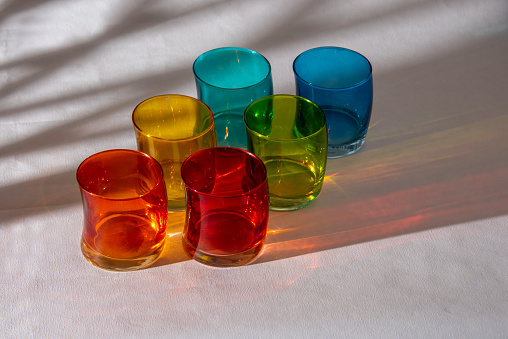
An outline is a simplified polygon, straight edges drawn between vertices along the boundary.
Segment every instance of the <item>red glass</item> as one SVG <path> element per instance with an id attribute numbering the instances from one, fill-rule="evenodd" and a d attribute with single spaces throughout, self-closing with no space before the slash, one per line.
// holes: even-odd
<path id="1" fill-rule="evenodd" d="M 89 262 L 104 269 L 122 271 L 139 269 L 148 266 L 158 258 L 163 248 L 167 222 L 167 199 L 162 168 L 156 160 L 146 154 L 132 150 L 110 150 L 95 154 L 84 160 L 77 170 L 77 179 L 80 189 L 84 212 L 84 224 L 81 243 L 82 253 Z"/>
<path id="2" fill-rule="evenodd" d="M 227 147 L 216 147 L 199 151 L 191 155 L 182 165 L 182 177 L 186 187 L 187 212 L 183 235 L 183 246 L 187 253 L 197 261 L 212 266 L 223 267 L 244 265 L 252 260 L 261 252 L 266 234 L 268 219 L 268 191 L 266 171 L 264 164 L 254 155 L 244 150 Z"/>

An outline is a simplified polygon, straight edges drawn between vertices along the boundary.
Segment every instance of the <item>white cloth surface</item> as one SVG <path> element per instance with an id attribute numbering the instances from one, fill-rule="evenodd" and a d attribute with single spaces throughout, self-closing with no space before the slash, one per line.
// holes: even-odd
<path id="1" fill-rule="evenodd" d="M 390 0 L 386 1 L 244 0 L 136 1 L 62 0 L 4 1 L 0 5 L 0 338 L 122 338 L 126 337 L 241 338 L 395 338 L 499 338 L 508 336 L 508 3 L 504 0 Z M 139 102 L 154 95 L 170 93 L 197 96 L 191 67 L 196 56 L 215 47 L 236 46 L 255 49 L 271 62 L 275 93 L 294 93 L 292 60 L 305 49 L 326 45 L 342 46 L 356 50 L 368 57 L 374 69 L 374 107 L 366 144 L 358 154 L 342 159 L 329 159 L 323 191 L 316 201 L 302 210 L 284 213 L 270 212 L 269 231 L 264 252 L 254 263 L 240 268 L 215 269 L 187 259 L 180 244 L 184 213 L 171 213 L 165 254 L 150 269 L 118 274 L 96 268 L 83 258 L 79 246 L 84 216 L 74 172 L 81 161 L 93 153 L 112 148 L 136 148 L 130 113 Z"/>

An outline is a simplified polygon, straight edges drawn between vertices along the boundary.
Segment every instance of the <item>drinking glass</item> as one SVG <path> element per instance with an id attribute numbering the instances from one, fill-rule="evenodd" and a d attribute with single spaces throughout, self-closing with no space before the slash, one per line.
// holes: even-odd
<path id="1" fill-rule="evenodd" d="M 197 261 L 209 265 L 219 267 L 238 266 L 246 264 L 255 258 L 262 250 L 267 229 L 268 217 L 268 192 L 266 170 L 262 162 L 254 155 L 244 150 L 230 147 L 218 147 L 203 150 L 195 153 L 186 160 L 182 167 L 182 178 L 186 185 L 187 203 L 186 219 L 183 234 L 183 246 L 186 252 Z"/>
<path id="2" fill-rule="evenodd" d="M 125 271 L 143 268 L 151 264 L 159 257 L 164 243 L 168 216 L 167 201 L 162 169 L 158 162 L 148 155 L 137 151 L 120 149 L 104 151 L 93 155 L 84 160 L 77 169 L 77 179 L 80 189 L 84 213 L 84 224 L 81 242 L 81 250 L 87 260 L 100 268 L 118 271 Z"/>
<path id="3" fill-rule="evenodd" d="M 162 165 L 168 198 L 168 209 L 174 211 L 185 210 L 185 194 L 184 185 L 181 179 L 181 165 L 186 158 L 193 153 L 202 149 L 216 146 L 216 135 L 213 114 L 208 106 L 195 98 L 181 95 L 160 95 L 141 102 L 134 110 L 132 117 L 136 135 L 138 150 L 154 157 Z"/>
<path id="4" fill-rule="evenodd" d="M 262 160 L 266 165 L 270 198 L 270 209 L 281 211 L 295 210 L 304 207 L 318 197 L 322 187 L 327 163 L 327 144 L 326 121 L 323 111 L 314 103 L 304 98 L 290 95 L 272 95 L 257 100 L 247 107 L 244 116 L 248 139 L 248 149 Z"/>
<path id="5" fill-rule="evenodd" d="M 247 145 L 243 115 L 245 108 L 256 99 L 273 94 L 273 88 L 270 64 L 266 58 L 257 52 L 248 49 L 233 47 L 225 47 L 208 51 L 199 56 L 194 62 L 193 67 L 197 90 L 197 97 L 209 106 L 214 113 L 217 132 L 217 146 L 228 146 L 246 149 Z"/>
<path id="6" fill-rule="evenodd" d="M 294 61 L 293 66 L 296 85 L 296 94 L 314 102 L 322 108 L 326 116 L 328 135 L 328 157 L 333 158 L 350 155 L 358 151 L 364 144 L 370 120 L 373 100 L 372 69 L 371 65 L 367 58 L 355 51 L 338 47 L 319 47 L 302 52 Z"/>

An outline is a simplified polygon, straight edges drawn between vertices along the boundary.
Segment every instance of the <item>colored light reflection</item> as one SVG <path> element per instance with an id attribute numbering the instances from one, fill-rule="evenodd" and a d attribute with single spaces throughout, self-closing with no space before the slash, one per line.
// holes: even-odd
<path id="1" fill-rule="evenodd" d="M 316 203 L 305 210 L 288 213 L 272 213 L 265 250 L 258 262 L 271 261 L 419 231 L 506 214 L 508 210 L 508 169 L 499 154 L 508 154 L 508 143 L 502 142 L 505 132 L 500 126 L 508 126 L 508 115 L 503 115 L 451 128 L 373 149 L 367 149 L 354 157 L 330 161 L 322 192 Z M 495 148 L 488 148 L 493 139 L 497 141 Z"/>

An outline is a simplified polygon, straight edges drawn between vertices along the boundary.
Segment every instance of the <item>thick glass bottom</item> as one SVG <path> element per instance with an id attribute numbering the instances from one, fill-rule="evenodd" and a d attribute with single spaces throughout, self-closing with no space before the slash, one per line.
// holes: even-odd
<path id="1" fill-rule="evenodd" d="M 363 145 L 365 141 L 366 129 L 364 119 L 362 119 L 354 112 L 344 109 L 326 107 L 322 108 L 325 113 L 327 121 L 328 137 L 328 147 L 327 158 L 336 158 L 351 155 L 357 152 Z"/>
<path id="2" fill-rule="evenodd" d="M 217 137 L 217 147 L 234 147 L 246 150 L 247 148 L 247 135 L 245 125 L 243 118 L 243 111 L 238 109 L 239 110 L 233 110 L 214 113 L 214 118 Z"/>
<path id="3" fill-rule="evenodd" d="M 131 271 L 146 268 L 156 261 L 162 252 L 164 245 L 164 241 L 152 252 L 148 254 L 134 258 L 120 259 L 108 257 L 94 250 L 82 239 L 81 244 L 81 251 L 87 261 L 96 266 L 103 269 L 113 271 Z"/>
<path id="4" fill-rule="evenodd" d="M 185 198 L 181 199 L 168 199 L 168 211 L 173 212 L 184 211 L 186 208 L 186 202 Z"/>
<path id="5" fill-rule="evenodd" d="M 182 240 L 183 247 L 185 251 L 190 257 L 198 262 L 209 266 L 218 267 L 235 267 L 242 266 L 253 261 L 262 251 L 264 243 L 264 239 L 253 247 L 242 252 L 231 254 L 213 254 L 199 250 L 191 245 L 184 236 Z"/>
<path id="6" fill-rule="evenodd" d="M 348 156 L 353 154 L 360 150 L 363 145 L 365 141 L 365 136 L 363 136 L 363 137 L 356 141 L 348 144 L 338 145 L 333 145 L 329 144 L 328 146 L 327 153 L 327 157 L 330 158 L 338 158 Z"/>
<path id="7" fill-rule="evenodd" d="M 149 218 L 135 214 L 124 213 L 126 214 L 113 214 L 104 218 L 93 228 L 89 227 L 86 223 L 82 234 L 81 245 L 82 253 L 88 261 L 97 266 L 108 270 L 121 271 L 135 270 L 146 267 L 156 260 L 160 254 L 165 240 L 164 232 L 155 226 L 159 224 L 159 220 Z"/>
<path id="8" fill-rule="evenodd" d="M 279 211 L 289 211 L 299 209 L 304 207 L 313 201 L 319 195 L 322 185 L 312 168 L 305 164 L 291 159 L 283 158 L 279 158 L 266 161 L 265 165 L 267 169 L 268 177 L 268 182 L 270 198 L 270 210 Z"/>
<path id="9" fill-rule="evenodd" d="M 166 185 L 166 193 L 168 201 L 168 211 L 180 211 L 185 210 L 186 206 L 185 197 L 185 187 L 183 182 L 181 179 L 181 166 L 184 161 L 180 161 L 173 159 L 168 160 L 159 161 L 159 162 L 163 169 L 165 185 Z M 178 154 L 177 156 L 183 156 L 183 154 Z"/>

